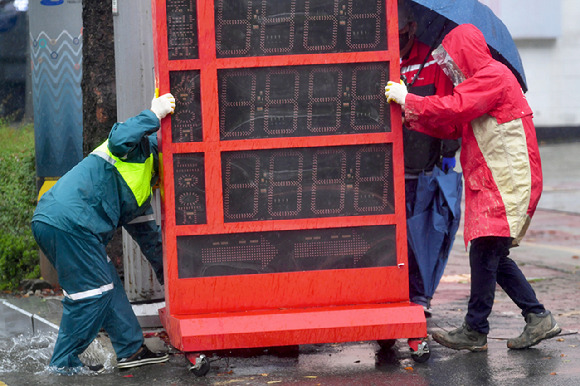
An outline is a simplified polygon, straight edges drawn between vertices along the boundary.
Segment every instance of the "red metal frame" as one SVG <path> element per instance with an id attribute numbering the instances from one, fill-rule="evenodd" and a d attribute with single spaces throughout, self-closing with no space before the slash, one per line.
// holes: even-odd
<path id="1" fill-rule="evenodd" d="M 171 71 L 200 70 L 203 142 L 172 143 L 171 119 L 164 119 L 161 126 L 162 162 L 162 219 L 164 250 L 166 307 L 160 315 L 174 346 L 185 351 L 378 339 L 426 337 L 426 324 L 422 308 L 409 303 L 401 114 L 398 105 L 391 106 L 391 133 L 337 135 L 327 136 L 220 141 L 217 69 L 316 64 L 369 62 L 390 62 L 390 79 L 399 79 L 397 17 L 387 17 L 388 50 L 371 52 L 228 58 L 216 58 L 214 11 L 213 1 L 197 1 L 199 48 L 199 60 L 168 60 L 166 0 L 152 0 L 156 85 L 162 95 L 170 90 L 169 75 Z M 395 214 L 383 215 L 224 223 L 221 157 L 222 151 L 334 146 L 378 143 L 393 143 Z M 397 267 L 388 267 L 179 279 L 177 265 L 177 236 L 365 226 L 379 224 L 396 224 Z M 204 153 L 207 224 L 176 226 L 173 162 L 173 154 L 199 152 Z M 385 0 L 387 15 L 397 15 L 397 1 Z"/>

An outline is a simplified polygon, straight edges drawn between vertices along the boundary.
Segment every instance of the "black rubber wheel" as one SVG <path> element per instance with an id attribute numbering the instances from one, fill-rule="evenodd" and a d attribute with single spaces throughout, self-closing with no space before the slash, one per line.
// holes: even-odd
<path id="1" fill-rule="evenodd" d="M 196 367 L 195 365 L 191 365 L 189 369 L 189 371 L 193 373 L 194 375 L 198 377 L 202 377 L 206 375 L 209 372 L 210 368 L 210 363 L 206 356 L 202 356 L 200 359 L 201 362 L 200 367 Z"/>
<path id="2" fill-rule="evenodd" d="M 377 342 L 381 348 L 381 349 L 388 350 L 392 348 L 396 343 L 396 339 L 385 339 L 383 340 L 377 340 Z"/>
<path id="3" fill-rule="evenodd" d="M 412 350 L 411 355 L 412 358 L 415 362 L 420 363 L 424 363 L 428 361 L 430 357 L 430 351 L 427 343 L 425 343 L 425 350 L 421 353 L 416 352 Z"/>

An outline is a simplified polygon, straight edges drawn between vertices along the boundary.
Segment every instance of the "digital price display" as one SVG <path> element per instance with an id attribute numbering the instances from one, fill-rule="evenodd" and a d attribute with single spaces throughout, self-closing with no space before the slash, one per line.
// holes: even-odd
<path id="1" fill-rule="evenodd" d="M 286 137 L 382 132 L 390 131 L 390 111 L 381 90 L 388 80 L 389 68 L 387 63 L 350 63 L 344 64 L 317 66 L 293 66 L 222 70 L 218 71 L 220 118 L 220 136 L 222 140 L 233 139 Z"/>
<path id="2" fill-rule="evenodd" d="M 267 221 L 337 218 L 334 226 L 347 228 L 351 217 L 369 217 L 369 224 L 374 224 L 373 216 L 395 214 L 393 145 L 373 140 L 353 146 L 348 136 L 391 133 L 391 114 L 382 91 L 391 74 L 390 61 L 372 53 L 388 50 L 386 1 L 382 0 L 357 1 L 353 0 L 215 0 L 212 7 L 192 0 L 167 0 L 164 7 L 167 39 L 167 68 L 175 59 L 181 63 L 178 68 L 167 72 L 169 89 L 176 99 L 176 112 L 171 116 L 170 137 L 171 143 L 194 146 L 174 153 L 171 164 L 173 197 L 169 209 L 173 208 L 174 226 L 207 226 L 212 229 L 188 239 L 191 245 L 234 236 L 230 231 L 223 233 L 227 224 L 258 223 L 257 229 L 268 229 Z M 304 60 L 298 65 L 268 65 L 270 56 L 314 54 L 311 60 Z M 253 146 L 251 140 L 303 138 L 299 146 Z M 215 91 L 205 91 L 202 81 L 208 60 L 216 66 Z M 200 31 L 214 31 L 216 52 L 201 51 Z M 323 54 L 358 53 L 360 59 L 328 63 Z M 261 57 L 262 63 L 248 62 L 248 66 L 237 64 L 230 67 L 228 58 L 247 58 Z M 187 261 L 192 249 L 181 246 L 177 252 L 180 268 Z M 220 258 L 221 274 L 230 275 L 240 271 L 226 272 L 227 252 L 235 249 L 225 248 Z M 336 136 L 338 141 L 329 146 L 308 138 Z M 208 112 L 216 115 L 217 127 L 202 125 Z M 274 231 L 264 240 L 251 232 L 243 233 L 273 245 Z M 219 165 L 207 166 L 208 156 L 217 152 Z M 208 149 L 216 141 L 231 145 L 218 151 Z M 213 13 L 213 25 L 203 18 L 197 15 L 209 11 Z M 206 276 L 217 270 L 195 270 L 196 275 Z M 392 256 L 394 245 L 382 248 L 386 255 Z M 219 137 L 212 141 L 208 131 L 219 130 Z M 210 205 L 207 200 L 217 194 L 221 198 Z M 239 256 L 232 252 L 231 261 L 234 266 Z M 208 186 L 219 187 L 219 191 L 206 192 Z M 307 232 L 331 232 L 327 227 Z M 288 229 L 287 236 L 301 232 Z M 363 234 L 352 226 L 350 232 Z M 221 215 L 212 219 L 213 212 Z"/>
<path id="3" fill-rule="evenodd" d="M 284 1 L 274 0 L 216 0 L 215 5 L 216 10 L 215 22 L 217 57 L 221 58 L 247 56 L 260 56 L 317 53 L 328 53 L 387 50 L 386 27 L 386 14 L 383 0 L 288 0 Z"/>
<path id="4" fill-rule="evenodd" d="M 223 153 L 222 162 L 224 217 L 225 222 L 345 216 L 394 213 L 394 205 L 391 150 L 391 145 L 353 146 L 230 152 Z"/>
<path id="5" fill-rule="evenodd" d="M 406 224 L 401 122 L 400 111 L 386 102 L 383 90 L 388 80 L 399 78 L 397 20 L 390 20 L 398 8 L 395 0 L 155 0 L 153 9 L 156 83 L 160 93 L 171 92 L 176 98 L 176 111 L 162 121 L 160 144 L 162 156 L 162 218 L 166 305 L 161 317 L 173 344 L 183 351 L 393 338 L 398 335 L 425 336 L 426 326 L 422 308 L 409 305 L 406 260 Z M 409 329 L 392 315 L 413 317 Z M 230 314 L 233 328 L 227 327 Z"/>

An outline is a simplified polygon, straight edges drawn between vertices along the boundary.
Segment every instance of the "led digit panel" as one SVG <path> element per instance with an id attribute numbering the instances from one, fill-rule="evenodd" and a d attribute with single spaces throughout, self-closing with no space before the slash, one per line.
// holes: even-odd
<path id="1" fill-rule="evenodd" d="M 392 162 L 392 144 L 366 146 L 351 146 L 230 152 L 223 153 L 222 161 L 224 220 L 229 222 L 365 215 L 394 213 Z"/>
<path id="2" fill-rule="evenodd" d="M 176 100 L 176 105 L 179 107 L 172 116 L 172 138 L 173 142 L 202 142 L 201 111 L 200 78 L 200 71 L 194 70 L 192 71 L 179 71 L 170 73 L 170 90 Z"/>
<path id="3" fill-rule="evenodd" d="M 167 22 L 168 56 L 170 60 L 187 59 L 196 59 L 198 56 L 197 19 L 196 0 L 173 0 L 166 2 Z"/>
<path id="4" fill-rule="evenodd" d="M 174 171 L 175 207 L 176 221 L 176 225 L 201 224 L 206 223 L 205 173 L 204 158 L 202 153 L 192 153 L 188 154 L 175 154 L 173 163 Z"/>
<path id="5" fill-rule="evenodd" d="M 215 0 L 215 13 L 216 47 L 218 58 L 299 54 L 387 50 L 387 45 L 384 0 L 254 0 Z"/>
<path id="6" fill-rule="evenodd" d="M 334 269 L 347 269 L 392 266 L 396 265 L 395 234 L 395 226 L 351 227 L 345 228 L 229 234 L 222 234 L 207 236 L 183 236 L 178 238 L 178 256 L 179 278 L 257 274 Z"/>
<path id="7" fill-rule="evenodd" d="M 329 65 L 273 67 L 219 70 L 218 75 L 220 114 L 220 136 L 222 140 L 239 139 L 308 136 L 382 132 L 390 131 L 390 111 L 381 90 L 388 80 L 389 64 L 379 62 Z"/>

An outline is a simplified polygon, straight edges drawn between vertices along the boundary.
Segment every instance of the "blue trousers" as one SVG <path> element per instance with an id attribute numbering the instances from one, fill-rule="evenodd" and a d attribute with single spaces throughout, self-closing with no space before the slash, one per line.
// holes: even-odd
<path id="1" fill-rule="evenodd" d="M 471 291 L 465 321 L 471 328 L 481 333 L 488 334 L 489 330 L 488 318 L 492 309 L 497 283 L 522 311 L 524 317 L 531 313 L 540 313 L 546 310 L 544 306 L 539 302 L 533 289 L 515 262 L 509 258 L 509 249 L 512 243 L 512 238 L 506 237 L 481 237 L 471 241 L 469 256 L 471 272 Z"/>
<path id="2" fill-rule="evenodd" d="M 34 221 L 32 225 L 32 232 L 42 251 L 57 270 L 60 284 L 66 294 L 63 300 L 63 312 L 58 335 L 50 365 L 60 369 L 84 366 L 78 357 L 96 337 L 102 327 L 108 333 L 118 358 L 128 357 L 138 351 L 144 341 L 141 328 L 129 302 L 120 279 L 113 264 L 107 257 L 105 247 L 95 237 L 79 236 L 68 233 L 45 223 Z"/>

